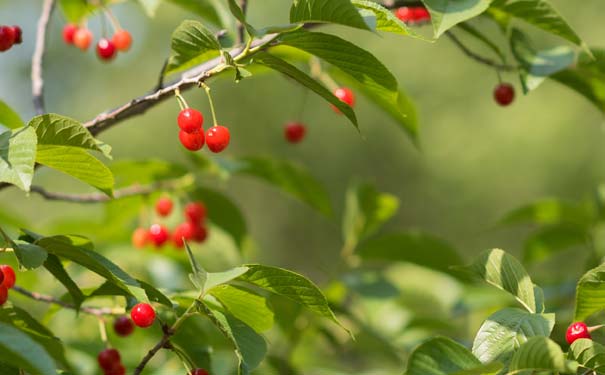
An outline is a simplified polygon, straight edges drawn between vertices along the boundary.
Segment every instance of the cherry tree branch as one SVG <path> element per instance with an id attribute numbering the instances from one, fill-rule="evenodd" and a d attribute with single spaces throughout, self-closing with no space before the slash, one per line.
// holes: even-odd
<path id="1" fill-rule="evenodd" d="M 237 38 L 238 44 L 243 44 L 245 39 L 245 25 L 241 22 L 238 21 L 237 32 Z M 246 15 L 247 11 L 248 1 L 246 0 L 239 0 L 239 5 L 244 15 Z"/>
<path id="2" fill-rule="evenodd" d="M 29 291 L 16 285 L 11 289 L 27 297 L 37 301 L 60 306 L 64 308 L 75 310 L 88 314 L 97 316 L 99 317 L 109 315 L 124 315 L 124 310 L 119 308 L 99 307 L 82 306 L 78 309 L 75 305 L 55 298 L 51 296 Z"/>
<path id="3" fill-rule="evenodd" d="M 162 329 L 163 333 L 162 337 L 146 354 L 141 360 L 135 369 L 133 375 L 140 375 L 148 363 L 160 350 L 164 348 L 168 349 L 172 349 L 172 345 L 171 345 L 169 340 L 176 332 L 170 327 L 162 323 Z"/>
<path id="4" fill-rule="evenodd" d="M 44 0 L 42 11 L 42 13 L 39 19 L 37 28 L 36 45 L 32 60 L 32 68 L 31 73 L 32 87 L 33 103 L 36 114 L 40 115 L 46 112 L 45 111 L 43 93 L 43 69 L 42 64 L 45 51 L 46 35 L 50 17 L 55 5 L 55 0 Z"/>
<path id="5" fill-rule="evenodd" d="M 450 31 L 448 31 L 445 33 L 455 45 L 467 56 L 476 61 L 480 63 L 494 68 L 500 71 L 514 71 L 518 69 L 518 67 L 512 65 L 499 63 L 496 61 L 478 54 L 469 49 L 457 36 Z"/>

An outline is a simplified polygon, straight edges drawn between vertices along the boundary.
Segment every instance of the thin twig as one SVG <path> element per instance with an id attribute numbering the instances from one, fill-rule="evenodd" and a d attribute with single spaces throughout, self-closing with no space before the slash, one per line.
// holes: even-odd
<path id="1" fill-rule="evenodd" d="M 162 89 L 164 85 L 164 81 L 166 70 L 168 66 L 169 60 L 169 58 L 167 58 L 165 59 L 159 74 L 158 82 L 155 88 L 155 91 L 161 90 Z"/>
<path id="2" fill-rule="evenodd" d="M 16 285 L 11 289 L 25 296 L 37 301 L 60 306 L 64 308 L 76 310 L 88 314 L 97 316 L 114 315 L 124 315 L 124 310 L 120 309 L 105 307 L 98 307 L 82 306 L 78 309 L 75 305 L 55 298 L 51 296 L 41 294 L 36 292 L 32 292 L 25 289 Z"/>
<path id="3" fill-rule="evenodd" d="M 238 22 L 237 31 L 237 40 L 238 44 L 242 44 L 244 43 L 245 33 L 245 26 L 242 22 Z M 239 5 L 244 15 L 246 15 L 247 11 L 248 1 L 246 0 L 239 0 Z"/>
<path id="4" fill-rule="evenodd" d="M 467 46 L 463 44 L 461 40 L 450 31 L 447 31 L 445 34 L 449 37 L 454 44 L 461 49 L 464 54 L 478 62 L 485 65 L 490 66 L 500 71 L 514 71 L 518 69 L 518 67 L 511 65 L 499 63 L 498 62 L 480 55 L 472 51 Z"/>
<path id="5" fill-rule="evenodd" d="M 142 359 L 135 369 L 133 375 L 140 375 L 150 360 L 163 348 L 170 348 L 171 346 L 169 341 L 173 334 L 176 332 L 166 325 L 162 326 L 163 333 L 162 337 L 146 354 Z"/>
<path id="6" fill-rule="evenodd" d="M 46 35 L 50 17 L 54 8 L 55 2 L 54 0 L 44 0 L 42 11 L 42 13 L 39 19 L 37 28 L 36 45 L 32 60 L 32 68 L 31 72 L 33 103 L 36 114 L 40 115 L 46 112 L 45 111 L 43 93 L 43 70 L 42 66 L 45 49 Z"/>

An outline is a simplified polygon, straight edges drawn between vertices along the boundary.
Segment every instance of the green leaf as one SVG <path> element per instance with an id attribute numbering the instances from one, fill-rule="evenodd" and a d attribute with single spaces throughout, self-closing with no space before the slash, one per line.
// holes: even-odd
<path id="1" fill-rule="evenodd" d="M 57 370 L 53 360 L 43 347 L 26 334 L 19 330 L 5 323 L 0 323 L 0 362 L 2 362 L 27 371 L 35 375 L 52 375 L 56 374 Z"/>
<path id="2" fill-rule="evenodd" d="M 258 334 L 250 327 L 230 314 L 221 312 L 217 309 L 211 309 L 202 303 L 200 307 L 204 309 L 204 312 L 234 346 L 236 354 L 239 360 L 238 375 L 247 375 L 261 363 L 267 351 L 267 345 L 263 337 Z"/>
<path id="3" fill-rule="evenodd" d="M 362 242 L 356 251 L 363 260 L 374 260 L 391 262 L 395 261 L 400 262 L 408 262 L 439 271 L 447 273 L 452 273 L 451 266 L 462 264 L 462 259 L 453 247 L 440 239 L 428 234 L 418 231 L 403 232 L 388 234 Z"/>
<path id="4" fill-rule="evenodd" d="M 67 20 L 72 23 L 78 24 L 95 10 L 95 7 L 86 0 L 60 0 L 59 3 L 61 9 Z"/>
<path id="5" fill-rule="evenodd" d="M 273 327 L 273 311 L 269 308 L 266 298 L 246 289 L 237 286 L 229 285 L 221 285 L 212 289 L 209 293 L 217 299 L 229 313 L 246 324 L 258 333 L 266 332 Z"/>
<path id="6" fill-rule="evenodd" d="M 231 25 L 231 22 L 225 22 L 225 15 L 228 11 L 222 1 L 218 0 L 167 0 L 167 1 L 176 5 L 201 17 L 205 20 L 217 26 L 222 26 L 226 28 Z"/>
<path id="7" fill-rule="evenodd" d="M 111 171 L 101 162 L 96 158 L 88 153 L 82 148 L 76 147 L 45 145 L 38 145 L 36 157 L 36 161 L 41 164 L 57 170 L 80 180 L 98 189 L 106 194 L 111 196 L 113 193 L 114 180 Z"/>
<path id="8" fill-rule="evenodd" d="M 6 182 L 14 185 L 25 191 L 29 191 L 33 177 L 36 157 L 36 134 L 34 129 L 30 127 L 23 128 L 5 132 L 0 134 L 0 182 Z"/>
<path id="9" fill-rule="evenodd" d="M 575 372 L 577 366 L 567 362 L 563 352 L 559 346 L 553 341 L 546 337 L 533 337 L 526 342 L 514 355 L 509 366 L 509 371 L 514 372 L 519 372 L 519 370 L 546 371 L 551 371 L 564 373 Z"/>
<path id="10" fill-rule="evenodd" d="M 576 299 L 574 321 L 583 321 L 591 315 L 605 308 L 605 264 L 603 264 L 591 270 L 590 270 L 582 276 L 578 282 L 576 290 Z"/>
<path id="11" fill-rule="evenodd" d="M 593 49 L 594 59 L 586 53 L 581 54 L 576 65 L 561 72 L 557 73 L 550 77 L 560 83 L 567 86 L 582 95 L 594 104 L 601 112 L 605 113 L 605 49 Z"/>
<path id="12" fill-rule="evenodd" d="M 458 267 L 458 269 L 465 271 L 472 276 L 482 280 L 499 289 L 506 291 L 514 296 L 520 304 L 532 313 L 536 313 L 536 299 L 534 291 L 534 285 L 526 271 L 520 262 L 505 251 L 498 249 L 484 251 L 470 266 L 462 267 Z"/>
<path id="13" fill-rule="evenodd" d="M 355 45 L 336 36 L 322 33 L 300 30 L 295 32 L 286 34 L 280 37 L 281 44 L 293 47 L 319 57 L 342 71 L 363 86 L 363 92 L 384 109 L 393 117 L 399 120 L 413 137 L 415 134 L 415 120 L 408 123 L 404 122 L 410 108 L 409 101 L 400 94 L 397 81 L 390 71 L 375 57 L 367 51 Z M 409 112 L 410 116 L 415 116 L 413 112 Z"/>
<path id="14" fill-rule="evenodd" d="M 523 257 L 524 261 L 528 263 L 537 262 L 547 259 L 555 253 L 568 249 L 575 246 L 587 244 L 589 236 L 585 228 L 578 227 L 573 225 L 563 224 L 549 226 L 541 229 L 529 236 L 525 243 Z"/>
<path id="15" fill-rule="evenodd" d="M 423 36 L 417 33 L 396 17 L 391 10 L 375 2 L 366 0 L 350 0 L 357 8 L 371 12 L 375 18 L 375 30 L 380 31 L 394 33 L 402 35 L 411 36 L 416 38 L 425 39 Z"/>
<path id="16" fill-rule="evenodd" d="M 467 20 L 475 17 L 487 10 L 493 0 L 422 0 L 430 13 L 436 39 L 449 29 L 458 24 Z"/>
<path id="17" fill-rule="evenodd" d="M 18 114 L 2 100 L 0 100 L 0 124 L 10 129 L 15 129 L 20 128 L 25 126 L 25 125 Z"/>
<path id="18" fill-rule="evenodd" d="M 542 336 L 546 337 L 550 336 L 555 322 L 555 318 L 554 314 L 531 314 L 524 310 L 513 308 L 506 308 L 493 314 L 483 323 L 476 336 L 473 344 L 472 353 L 483 363 L 489 363 L 497 361 L 506 363 L 517 349 L 530 338 L 536 336 Z"/>
<path id="19" fill-rule="evenodd" d="M 207 328 L 204 324 L 204 318 L 199 315 L 192 315 L 183 322 L 170 341 L 177 349 L 183 352 L 192 360 L 195 367 L 211 369 L 211 354 L 213 354 L 213 349 L 209 344 L 209 339 L 206 333 Z"/>
<path id="20" fill-rule="evenodd" d="M 294 23 L 298 22 L 313 23 L 317 22 L 322 23 L 334 23 L 362 29 L 369 30 L 369 28 L 355 6 L 348 0 L 294 0 L 290 12 L 290 22 Z"/>
<path id="21" fill-rule="evenodd" d="M 585 207 L 569 203 L 553 198 L 547 198 L 529 204 L 516 209 L 506 214 L 500 221 L 504 224 L 514 224 L 527 223 L 543 225 L 548 225 L 564 223 L 585 225 L 589 223 L 593 220 L 590 210 Z"/>
<path id="22" fill-rule="evenodd" d="M 171 53 L 165 75 L 189 68 L 210 57 L 214 57 L 218 56 L 221 49 L 220 44 L 213 33 L 198 21 L 184 20 L 176 29 L 172 34 L 171 45 Z"/>
<path id="23" fill-rule="evenodd" d="M 281 73 L 295 80 L 320 96 L 337 108 L 357 127 L 358 127 L 357 119 L 353 110 L 350 106 L 341 101 L 331 92 L 315 80 L 299 69 L 278 57 L 265 53 L 258 53 L 254 58 L 254 62 L 264 65 Z"/>
<path id="24" fill-rule="evenodd" d="M 405 375 L 454 375 L 487 374 L 496 371 L 503 366 L 494 363 L 486 367 L 465 347 L 450 339 L 445 337 L 435 337 L 425 342 L 416 348 L 409 357 Z"/>
<path id="25" fill-rule="evenodd" d="M 21 267 L 29 270 L 37 268 L 43 265 L 47 258 L 48 254 L 44 249 L 36 245 L 20 240 L 17 240 L 13 243 L 16 245 L 13 249 Z"/>
<path id="26" fill-rule="evenodd" d="M 200 294 L 203 294 L 206 289 L 206 283 L 208 278 L 208 274 L 206 270 L 198 263 L 189 246 L 185 240 L 185 247 L 192 270 L 192 273 L 189 274 L 189 277 L 194 286 L 200 291 Z"/>
<path id="27" fill-rule="evenodd" d="M 568 353 L 568 358 L 577 361 L 582 367 L 598 373 L 605 371 L 605 346 L 602 345 L 590 339 L 579 339 L 573 342 Z"/>
<path id="28" fill-rule="evenodd" d="M 72 299 L 73 304 L 74 304 L 78 310 L 80 306 L 84 300 L 86 298 L 84 294 L 75 282 L 69 275 L 64 268 L 59 257 L 53 254 L 48 254 L 47 258 L 44 264 L 45 268 L 66 288 Z"/>
<path id="29" fill-rule="evenodd" d="M 215 287 L 226 283 L 237 278 L 242 275 L 248 271 L 248 267 L 236 267 L 234 268 L 223 272 L 219 272 L 213 273 L 211 272 L 207 273 L 206 287 L 206 291 L 209 291 Z"/>
<path id="30" fill-rule="evenodd" d="M 252 36 L 260 36 L 260 34 L 246 21 L 246 17 L 244 13 L 238 4 L 233 0 L 228 0 L 229 9 L 236 19 L 244 26 L 248 33 Z"/>
<path id="31" fill-rule="evenodd" d="M 520 19 L 528 23 L 545 31 L 561 37 L 581 47 L 587 47 L 581 39 L 549 2 L 545 0 L 517 0 L 519 1 L 500 2 L 494 3 L 493 7 L 504 14 L 513 17 Z"/>
<path id="32" fill-rule="evenodd" d="M 374 233 L 396 213 L 399 207 L 399 200 L 396 196 L 386 193 L 379 192 L 374 186 L 367 184 L 360 184 L 348 190 L 346 197 L 346 203 L 343 221 L 343 236 L 346 247 L 354 248 L 360 240 L 364 239 Z"/>
<path id="33" fill-rule="evenodd" d="M 154 17 L 156 14 L 158 8 L 161 4 L 161 0 L 138 0 L 139 3 L 143 8 L 148 17 Z"/>
<path id="34" fill-rule="evenodd" d="M 245 265 L 250 269 L 237 279 L 249 283 L 268 291 L 285 297 L 301 305 L 318 314 L 331 320 L 346 330 L 346 329 L 338 320 L 329 306 L 326 298 L 321 291 L 313 282 L 301 275 L 285 269 L 274 267 L 255 264 Z"/>

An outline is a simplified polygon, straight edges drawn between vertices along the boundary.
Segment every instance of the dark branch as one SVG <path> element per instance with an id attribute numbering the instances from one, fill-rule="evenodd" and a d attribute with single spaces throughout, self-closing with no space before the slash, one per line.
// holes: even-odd
<path id="1" fill-rule="evenodd" d="M 140 375 L 148 363 L 160 350 L 164 348 L 171 349 L 170 338 L 174 335 L 175 331 L 168 326 L 164 324 L 162 326 L 163 334 L 162 338 L 158 341 L 154 347 L 147 352 L 135 369 L 133 375 Z"/>
<path id="2" fill-rule="evenodd" d="M 243 23 L 242 22 L 238 22 L 237 31 L 237 40 L 238 44 L 242 44 L 244 43 L 245 33 L 245 27 Z M 239 5 L 244 15 L 246 15 L 247 11 L 248 1 L 246 0 L 239 0 Z"/>
<path id="3" fill-rule="evenodd" d="M 452 41 L 464 54 L 478 62 L 485 65 L 490 66 L 500 71 L 514 71 L 518 69 L 516 66 L 506 64 L 498 63 L 498 62 L 480 55 L 470 50 L 467 46 L 463 44 L 461 40 L 450 31 L 448 31 L 445 33 Z"/>
<path id="4" fill-rule="evenodd" d="M 33 101 L 35 112 L 39 115 L 45 113 L 43 93 L 43 70 L 42 66 L 45 49 L 46 35 L 50 17 L 54 8 L 55 2 L 54 0 L 44 0 L 42 13 L 39 19 L 37 28 L 36 45 L 32 60 L 32 68 L 31 72 Z"/>

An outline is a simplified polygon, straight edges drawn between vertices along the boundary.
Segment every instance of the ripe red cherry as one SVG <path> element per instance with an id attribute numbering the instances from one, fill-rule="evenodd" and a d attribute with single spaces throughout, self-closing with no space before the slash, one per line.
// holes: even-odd
<path id="1" fill-rule="evenodd" d="M 429 11 L 425 8 L 421 6 L 417 7 L 412 7 L 413 21 L 414 21 L 419 23 L 429 21 L 431 18 Z"/>
<path id="2" fill-rule="evenodd" d="M 132 244 L 135 248 L 141 248 L 145 247 L 148 243 L 150 239 L 149 236 L 149 231 L 143 228 L 138 228 L 133 232 L 131 240 Z"/>
<path id="3" fill-rule="evenodd" d="M 350 88 L 342 87 L 344 88 L 339 88 L 334 91 L 334 94 L 338 99 L 351 107 L 353 107 L 355 103 L 355 96 L 352 90 L 348 89 Z M 338 113 L 340 113 L 340 111 L 337 107 L 333 106 L 332 105 L 333 110 Z"/>
<path id="4" fill-rule="evenodd" d="M 156 210 L 157 214 L 164 217 L 169 215 L 171 212 L 173 207 L 173 203 L 171 199 L 167 197 L 161 197 L 156 203 Z"/>
<path id="5" fill-rule="evenodd" d="M 204 369 L 200 368 L 199 368 L 192 370 L 190 373 L 190 375 L 210 375 L 208 371 Z"/>
<path id="6" fill-rule="evenodd" d="M 131 34 L 127 31 L 123 29 L 116 31 L 112 38 L 112 40 L 116 48 L 120 51 L 126 52 L 130 49 L 132 42 L 132 38 Z"/>
<path id="7" fill-rule="evenodd" d="M 169 232 L 167 228 L 159 224 L 153 224 L 149 230 L 149 237 L 150 239 L 156 247 L 160 247 L 168 241 L 169 237 Z"/>
<path id="8" fill-rule="evenodd" d="M 8 26 L 0 26 L 0 52 L 5 51 L 11 48 L 15 42 L 15 31 L 12 27 Z"/>
<path id="9" fill-rule="evenodd" d="M 230 133 L 227 127 L 218 125 L 212 127 L 207 131 L 206 136 L 206 142 L 210 150 L 215 153 L 218 153 L 222 151 L 229 145 L 230 139 Z"/>
<path id="10" fill-rule="evenodd" d="M 134 325 L 131 319 L 126 316 L 119 316 L 114 322 L 113 327 L 116 334 L 123 337 L 130 335 L 134 330 Z"/>
<path id="11" fill-rule="evenodd" d="M 284 131 L 286 140 L 291 143 L 298 143 L 303 140 L 306 133 L 306 128 L 304 124 L 297 122 L 293 122 L 286 124 Z"/>
<path id="12" fill-rule="evenodd" d="M 74 43 L 74 38 L 75 34 L 78 30 L 78 26 L 73 24 L 68 24 L 64 26 L 62 34 L 64 42 L 67 44 L 73 45 Z"/>
<path id="13" fill-rule="evenodd" d="M 206 209 L 205 205 L 201 202 L 189 202 L 185 207 L 185 216 L 190 223 L 198 224 L 204 221 L 206 217 Z"/>
<path id="14" fill-rule="evenodd" d="M 588 328 L 585 323 L 581 322 L 575 322 L 570 325 L 567 330 L 566 334 L 566 338 L 567 342 L 571 345 L 575 341 L 582 338 L 591 339 L 591 336 Z"/>
<path id="15" fill-rule="evenodd" d="M 5 304 L 8 299 L 8 289 L 5 285 L 1 284 L 0 285 L 0 306 Z"/>
<path id="16" fill-rule="evenodd" d="M 514 87 L 508 83 L 500 83 L 495 89 L 493 94 L 495 100 L 499 105 L 503 106 L 507 106 L 513 102 L 515 95 Z"/>
<path id="17" fill-rule="evenodd" d="M 5 277 L 3 272 L 2 271 L 1 269 L 0 271 L 0 285 L 2 285 L 4 281 Z"/>
<path id="18" fill-rule="evenodd" d="M 195 229 L 193 237 L 194 241 L 200 243 L 205 241 L 207 237 L 208 233 L 206 227 L 203 225 L 198 225 L 193 229 Z"/>
<path id="19" fill-rule="evenodd" d="M 97 56 L 103 60 L 109 61 L 115 57 L 117 51 L 115 45 L 112 41 L 105 38 L 101 38 L 97 44 Z"/>
<path id="20" fill-rule="evenodd" d="M 126 373 L 126 369 L 123 364 L 119 363 L 117 366 L 110 370 L 105 370 L 104 375 L 125 375 Z"/>
<path id="21" fill-rule="evenodd" d="M 174 245 L 178 248 L 182 248 L 184 245 L 184 240 L 187 241 L 194 239 L 196 232 L 196 225 L 190 222 L 185 222 L 176 227 L 173 233 L 173 239 Z"/>
<path id="22" fill-rule="evenodd" d="M 97 358 L 99 366 L 103 369 L 107 371 L 112 370 L 120 365 L 121 358 L 120 357 L 120 353 L 115 349 L 105 349 L 99 353 Z"/>
<path id="23" fill-rule="evenodd" d="M 22 30 L 18 25 L 17 27 L 16 25 L 12 27 L 14 32 L 14 44 L 21 44 L 22 42 Z"/>
<path id="24" fill-rule="evenodd" d="M 193 133 L 202 129 L 204 119 L 202 114 L 198 111 L 194 109 L 190 108 L 186 108 L 181 111 L 178 116 L 177 121 L 178 125 L 182 131 L 189 133 Z"/>
<path id="25" fill-rule="evenodd" d="M 131 318 L 135 325 L 142 328 L 146 328 L 152 325 L 154 322 L 156 314 L 152 306 L 146 303 L 140 303 L 135 305 L 131 311 Z"/>
<path id="26" fill-rule="evenodd" d="M 182 145 L 187 149 L 191 151 L 197 151 L 203 148 L 205 142 L 205 138 L 203 129 L 198 130 L 200 131 L 195 131 L 191 133 L 188 133 L 182 130 L 179 131 L 179 139 Z"/>
<path id="27" fill-rule="evenodd" d="M 78 28 L 74 34 L 73 39 L 73 44 L 77 47 L 82 50 L 87 50 L 91 44 L 93 39 L 93 35 L 91 31 L 89 29 L 83 28 Z"/>
<path id="28" fill-rule="evenodd" d="M 396 8 L 395 13 L 396 17 L 402 21 L 403 22 L 408 22 L 413 21 L 414 13 L 412 9 L 412 8 L 403 6 L 405 7 Z"/>
<path id="29" fill-rule="evenodd" d="M 2 285 L 9 289 L 13 287 L 15 285 L 16 277 L 14 270 L 10 265 L 0 265 L 0 269 L 4 275 L 4 279 Z"/>

